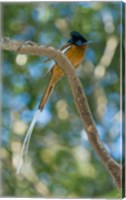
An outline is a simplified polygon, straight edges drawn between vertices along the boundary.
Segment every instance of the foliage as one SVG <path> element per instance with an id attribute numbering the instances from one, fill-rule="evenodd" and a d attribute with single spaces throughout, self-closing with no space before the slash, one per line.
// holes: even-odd
<path id="1" fill-rule="evenodd" d="M 2 109 L 3 116 L 2 125 L 2 162 L 3 196 L 28 197 L 67 197 L 71 198 L 112 197 L 117 197 L 117 192 L 110 176 L 95 153 L 88 141 L 87 137 L 76 110 L 69 86 L 65 77 L 58 83 L 50 99 L 41 115 L 35 128 L 30 142 L 29 159 L 30 164 L 24 167 L 24 172 L 17 176 L 15 172 L 18 157 L 25 134 L 49 79 L 49 74 L 43 78 L 50 66 L 50 63 L 44 63 L 45 58 L 41 57 L 21 55 L 10 52 L 3 52 L 3 67 L 2 71 L 3 87 L 3 93 L 2 98 L 3 102 Z M 120 61 L 121 57 L 120 52 L 120 39 L 122 26 L 121 21 L 122 2 L 43 2 L 39 3 L 19 3 L 3 4 L 3 35 L 19 40 L 30 40 L 35 42 L 53 46 L 59 49 L 69 38 L 69 34 L 72 30 L 76 30 L 85 35 L 87 39 L 94 41 L 89 46 L 84 61 L 77 71 L 87 96 L 91 111 L 98 129 L 100 137 L 110 154 L 119 162 L 121 157 L 121 132 L 120 83 Z"/>

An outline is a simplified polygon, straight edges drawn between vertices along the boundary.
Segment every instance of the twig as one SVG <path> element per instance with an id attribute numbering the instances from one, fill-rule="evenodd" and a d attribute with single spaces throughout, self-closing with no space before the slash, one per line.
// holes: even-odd
<path id="1" fill-rule="evenodd" d="M 51 47 L 45 47 L 42 45 L 38 45 L 34 43 L 32 43 L 26 42 L 26 43 L 13 40 L 11 40 L 8 38 L 4 38 L 0 44 L 0 48 L 4 50 L 13 51 L 21 53 L 26 54 L 41 56 L 48 56 L 49 58 L 53 58 L 57 63 L 64 71 L 69 83 L 72 90 L 73 95 L 75 103 L 84 127 L 87 133 L 89 140 L 97 154 L 106 168 L 107 168 L 113 179 L 113 180 L 117 187 L 121 188 L 122 184 L 121 165 L 118 164 L 109 154 L 103 145 L 99 137 L 98 132 L 95 125 L 90 111 L 84 91 L 82 88 L 80 81 L 77 76 L 73 67 L 71 63 L 67 58 L 67 57 L 60 52 Z"/>

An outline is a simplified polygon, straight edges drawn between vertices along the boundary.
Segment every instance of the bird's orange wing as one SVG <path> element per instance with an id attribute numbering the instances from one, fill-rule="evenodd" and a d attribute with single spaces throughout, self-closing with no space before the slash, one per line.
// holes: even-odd
<path id="1" fill-rule="evenodd" d="M 60 50 L 62 53 L 65 53 L 65 49 L 67 52 L 67 49 L 71 46 L 68 42 L 67 44 L 63 46 Z M 50 61 L 51 60 L 53 60 L 49 58 L 45 60 L 44 63 L 46 63 Z"/>

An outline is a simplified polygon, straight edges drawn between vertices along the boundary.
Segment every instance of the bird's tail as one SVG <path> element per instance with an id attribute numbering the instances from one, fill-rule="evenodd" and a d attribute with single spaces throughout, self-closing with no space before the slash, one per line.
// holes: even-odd
<path id="1" fill-rule="evenodd" d="M 53 81 L 56 79 L 51 78 L 51 79 L 44 93 L 44 95 L 43 95 L 39 105 L 39 107 L 37 111 L 35 113 L 31 123 L 26 134 L 23 144 L 19 158 L 17 168 L 17 174 L 21 173 L 20 172 L 23 156 L 27 157 L 26 158 L 26 162 L 27 162 L 27 158 L 28 152 L 29 144 L 33 129 L 35 125 L 40 113 L 44 107 L 48 100 L 55 86 L 57 81 Z"/>
<path id="2" fill-rule="evenodd" d="M 35 113 L 31 123 L 26 134 L 23 144 L 19 158 L 17 169 L 17 174 L 21 173 L 20 172 L 22 161 L 23 156 L 26 156 L 26 160 L 27 159 L 29 144 L 33 129 L 35 125 L 40 113 L 43 109 L 47 102 L 50 96 L 53 91 L 54 88 L 56 84 L 59 79 L 59 75 L 57 79 L 55 76 L 51 76 L 51 78 L 45 91 L 40 102 L 38 109 Z M 61 79 L 61 76 L 60 77 Z"/>
<path id="3" fill-rule="evenodd" d="M 39 110 L 41 110 L 42 111 L 48 100 L 53 91 L 54 88 L 56 84 L 56 80 L 55 82 L 54 79 L 51 79 L 46 89 L 45 90 L 45 91 L 41 99 L 39 106 Z"/>

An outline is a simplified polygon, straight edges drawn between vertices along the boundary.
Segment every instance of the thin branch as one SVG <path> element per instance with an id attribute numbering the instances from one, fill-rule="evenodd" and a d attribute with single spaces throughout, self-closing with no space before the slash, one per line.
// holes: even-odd
<path id="1" fill-rule="evenodd" d="M 48 56 L 49 58 L 53 58 L 57 63 L 64 71 L 70 85 L 73 95 L 75 103 L 84 127 L 87 133 L 89 140 L 92 145 L 92 146 L 104 165 L 108 170 L 112 177 L 115 184 L 120 188 L 122 187 L 122 183 L 121 176 L 122 178 L 121 171 L 121 165 L 118 164 L 109 154 L 103 145 L 100 139 L 94 122 L 87 102 L 86 96 L 79 80 L 71 63 L 67 58 L 65 55 L 51 47 L 45 47 L 42 45 L 38 45 L 34 43 L 27 42 L 27 43 L 11 40 L 8 38 L 4 38 L 0 44 L 0 48 L 4 50 L 13 51 L 24 54 L 27 54 L 41 56 Z"/>

